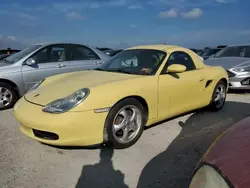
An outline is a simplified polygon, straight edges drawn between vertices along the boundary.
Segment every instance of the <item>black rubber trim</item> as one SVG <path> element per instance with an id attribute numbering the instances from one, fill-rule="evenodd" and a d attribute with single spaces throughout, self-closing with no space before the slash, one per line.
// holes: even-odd
<path id="1" fill-rule="evenodd" d="M 43 105 L 39 104 L 29 101 L 24 95 L 24 99 L 28 102 L 35 105 L 43 107 L 46 107 Z"/>
<path id="2" fill-rule="evenodd" d="M 211 84 L 213 80 L 208 80 L 206 83 L 205 89 L 206 88 Z"/>

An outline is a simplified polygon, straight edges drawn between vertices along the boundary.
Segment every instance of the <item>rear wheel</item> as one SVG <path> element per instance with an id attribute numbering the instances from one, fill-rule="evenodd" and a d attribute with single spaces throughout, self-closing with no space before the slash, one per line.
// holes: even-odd
<path id="1" fill-rule="evenodd" d="M 224 81 L 220 80 L 215 87 L 214 90 L 212 97 L 212 99 L 210 105 L 209 104 L 210 109 L 215 110 L 213 111 L 217 111 L 219 110 L 224 106 L 226 98 L 226 93 L 227 95 L 226 88 L 226 83 Z"/>
<path id="2" fill-rule="evenodd" d="M 13 107 L 15 103 L 17 100 L 17 94 L 13 87 L 6 83 L 0 82 L 0 110 L 3 110 Z"/>
<path id="3" fill-rule="evenodd" d="M 114 148 L 121 149 L 127 148 L 136 143 L 142 134 L 146 120 L 146 112 L 144 108 L 141 103 L 137 100 L 132 98 L 128 98 L 123 100 L 115 105 L 110 111 L 105 123 L 105 129 L 107 134 L 108 140 L 108 141 Z"/>

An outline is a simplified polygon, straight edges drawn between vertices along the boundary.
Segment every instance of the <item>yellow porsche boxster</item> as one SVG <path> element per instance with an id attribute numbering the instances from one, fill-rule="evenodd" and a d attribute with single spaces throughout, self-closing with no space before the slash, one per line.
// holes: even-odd
<path id="1" fill-rule="evenodd" d="M 228 76 L 226 71 L 221 66 L 214 67 L 205 65 L 199 56 L 192 51 L 183 47 L 167 45 L 150 45 L 148 46 L 139 46 L 126 49 L 110 59 L 96 69 L 62 74 L 46 78 L 33 86 L 31 90 L 17 102 L 14 108 L 14 113 L 16 118 L 21 124 L 21 131 L 26 135 L 43 143 L 62 146 L 86 146 L 104 143 L 109 143 L 115 148 L 126 148 L 136 143 L 142 134 L 145 126 L 149 126 L 166 119 L 207 106 L 214 110 L 218 110 L 222 108 L 225 102 L 228 85 Z"/>

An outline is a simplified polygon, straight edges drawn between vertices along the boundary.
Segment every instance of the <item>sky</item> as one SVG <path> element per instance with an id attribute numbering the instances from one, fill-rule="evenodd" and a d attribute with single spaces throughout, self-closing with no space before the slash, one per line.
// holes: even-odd
<path id="1" fill-rule="evenodd" d="M 7 0 L 0 0 L 0 48 L 10 47 L 22 48 L 36 43 L 51 42 L 73 42 L 101 47 L 124 48 L 137 45 L 167 43 L 192 48 L 203 48 L 207 46 L 213 47 L 219 45 L 225 45 L 239 43 L 250 43 L 250 0 L 66 0 Z"/>

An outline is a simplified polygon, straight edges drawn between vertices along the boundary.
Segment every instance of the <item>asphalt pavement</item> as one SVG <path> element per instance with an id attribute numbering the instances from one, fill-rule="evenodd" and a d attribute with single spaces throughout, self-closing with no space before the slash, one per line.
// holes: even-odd
<path id="1" fill-rule="evenodd" d="M 183 188 L 188 187 L 188 183 L 192 175 L 193 170 L 203 154 L 215 138 L 232 125 L 243 118 L 250 115 L 250 94 L 238 93 L 240 94 L 229 94 L 225 106 L 221 111 L 217 112 L 200 111 L 167 121 L 146 130 L 138 142 L 133 146 L 124 150 L 113 150 L 104 146 L 99 148 L 58 148 L 45 145 L 29 138 L 22 134 L 19 129 L 19 125 L 14 118 L 12 109 L 0 112 L 0 134 L 1 138 L 0 151 L 0 187 L 3 188 L 88 188 L 103 188 L 101 187 L 118 188 L 129 187 L 134 188 L 138 187 L 143 188 L 151 187 L 158 188 Z"/>

